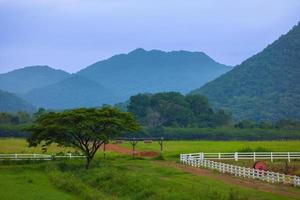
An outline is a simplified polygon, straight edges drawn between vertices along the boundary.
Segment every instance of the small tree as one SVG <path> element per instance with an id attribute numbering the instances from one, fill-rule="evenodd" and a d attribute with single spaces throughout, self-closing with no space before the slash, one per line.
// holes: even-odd
<path id="1" fill-rule="evenodd" d="M 73 147 L 78 149 L 86 155 L 86 168 L 88 169 L 94 156 L 101 145 L 108 142 L 109 140 L 118 136 L 122 133 L 128 131 L 137 131 L 141 128 L 133 116 L 133 115 L 127 112 L 122 112 L 115 108 L 107 107 L 100 109 L 91 109 L 83 108 L 58 112 L 49 112 L 37 117 L 33 125 L 25 129 L 33 134 L 28 139 L 29 146 L 36 146 L 42 143 L 45 150 L 50 144 L 55 143 L 61 146 L 66 147 Z"/>

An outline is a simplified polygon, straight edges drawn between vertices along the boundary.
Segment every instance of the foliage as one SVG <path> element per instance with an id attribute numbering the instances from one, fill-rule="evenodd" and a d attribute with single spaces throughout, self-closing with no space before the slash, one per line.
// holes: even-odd
<path id="1" fill-rule="evenodd" d="M 138 133 L 127 133 L 126 136 L 129 137 L 163 137 L 170 140 L 195 140 L 199 139 L 204 140 L 246 140 L 250 141 L 257 140 L 284 140 L 289 139 L 291 140 L 296 139 L 300 139 L 300 130 L 271 129 L 251 128 L 242 128 L 244 129 L 228 127 L 210 128 L 201 128 L 193 127 L 189 128 L 171 127 L 165 127 L 159 126 L 161 127 L 146 128 Z"/>
<path id="2" fill-rule="evenodd" d="M 52 112 L 47 113 L 40 116 L 35 120 L 34 124 L 25 129 L 33 134 L 28 138 L 29 146 L 36 146 L 43 142 L 45 147 L 49 146 L 50 144 L 55 143 L 65 147 L 71 147 L 76 148 L 86 155 L 87 162 L 86 163 L 86 168 L 89 168 L 91 160 L 92 160 L 95 154 L 102 144 L 107 143 L 109 140 L 118 136 L 125 131 L 134 131 L 139 130 L 139 126 L 133 116 L 129 113 L 122 112 L 117 109 L 108 107 L 105 107 L 101 109 L 95 109 L 93 108 L 89 109 L 83 108 L 65 111 L 56 113 Z"/>
<path id="3" fill-rule="evenodd" d="M 14 113 L 0 112 L 0 125 L 3 124 L 10 124 L 15 125 L 29 123 L 31 122 L 31 117 L 29 113 L 22 111 L 18 111 L 20 112 Z"/>
<path id="4" fill-rule="evenodd" d="M 230 115 L 226 113 L 222 110 L 215 112 L 213 110 L 209 105 L 208 100 L 204 96 L 198 95 L 191 95 L 185 96 L 179 93 L 175 92 L 163 92 L 165 93 L 147 94 L 139 94 L 131 97 L 128 107 L 128 111 L 136 115 L 140 122 L 144 125 L 151 127 L 164 126 L 171 127 L 187 127 L 191 126 L 206 127 L 214 127 L 221 126 L 229 124 L 230 120 L 231 120 Z"/>
<path id="5" fill-rule="evenodd" d="M 23 129 L 27 126 L 23 124 L 17 125 L 8 125 L 4 124 L 6 125 L 0 125 L 0 138 L 3 137 L 18 137 L 25 138 L 29 136 L 30 134 L 27 132 L 23 130 Z"/>
<path id="6" fill-rule="evenodd" d="M 234 118 L 240 120 L 245 119 L 249 119 L 257 121 L 263 120 L 272 121 L 277 121 L 283 118 L 288 118 L 300 120 L 300 70 L 299 66 L 300 62 L 300 22 L 297 26 L 267 47 L 261 52 L 248 59 L 230 71 L 211 82 L 208 83 L 201 88 L 192 92 L 192 94 L 205 94 L 216 108 L 223 108 L 232 112 Z"/>

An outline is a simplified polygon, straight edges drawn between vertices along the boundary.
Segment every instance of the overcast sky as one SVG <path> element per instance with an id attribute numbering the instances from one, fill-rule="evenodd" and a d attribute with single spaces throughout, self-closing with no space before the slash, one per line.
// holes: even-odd
<path id="1" fill-rule="evenodd" d="M 169 51 L 174 50 L 181 50 L 200 51 L 204 52 L 217 61 L 229 65 L 236 65 L 261 50 L 280 36 L 289 30 L 300 21 L 300 0 L 162 0 L 19 0 L 0 0 L 0 74 L 14 69 L 32 65 L 48 65 L 54 68 L 64 69 L 69 72 L 75 72 L 95 62 L 120 53 L 126 53 L 140 47 L 147 50 L 156 49 Z"/>

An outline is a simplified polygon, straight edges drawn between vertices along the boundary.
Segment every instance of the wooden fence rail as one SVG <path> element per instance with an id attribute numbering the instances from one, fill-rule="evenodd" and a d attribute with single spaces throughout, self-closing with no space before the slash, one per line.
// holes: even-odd
<path id="1" fill-rule="evenodd" d="M 287 175 L 279 173 L 273 172 L 268 171 L 258 170 L 251 168 L 244 167 L 233 165 L 223 163 L 215 161 L 205 159 L 197 154 L 182 154 L 181 153 L 180 158 L 181 163 L 195 167 L 202 167 L 216 170 L 220 172 L 225 173 L 233 174 L 233 175 L 245 178 L 256 179 L 269 182 L 272 183 L 281 183 L 288 184 L 296 186 L 300 186 L 300 177 L 296 176 Z"/>
<path id="2" fill-rule="evenodd" d="M 220 160 L 236 160 L 234 161 L 243 160 L 254 160 L 252 161 L 261 160 L 269 160 L 272 162 L 275 160 L 286 160 L 290 162 L 292 160 L 300 160 L 300 152 L 234 152 L 232 153 L 200 153 L 182 154 L 184 155 L 196 157 L 203 159 Z"/>
<path id="3" fill-rule="evenodd" d="M 67 158 L 71 159 L 76 158 L 85 158 L 85 156 L 83 155 L 74 155 L 70 154 L 62 155 L 56 155 L 38 154 L 0 154 L 0 160 L 50 160 L 63 158 Z"/>

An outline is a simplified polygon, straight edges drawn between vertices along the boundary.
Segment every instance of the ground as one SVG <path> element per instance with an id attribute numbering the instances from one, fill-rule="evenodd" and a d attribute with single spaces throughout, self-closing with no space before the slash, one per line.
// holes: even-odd
<path id="1" fill-rule="evenodd" d="M 165 147 L 164 158 L 143 158 L 137 157 L 133 159 L 127 143 L 120 146 L 112 145 L 107 147 L 106 159 L 103 158 L 103 152 L 99 152 L 90 170 L 86 171 L 83 166 L 84 160 L 47 161 L 41 162 L 0 162 L 0 199 L 105 199 L 225 199 L 296 199 L 300 199 L 300 189 L 281 185 L 273 185 L 263 182 L 237 178 L 227 175 L 222 174 L 209 170 L 185 166 L 178 163 L 178 152 L 195 152 L 207 149 L 218 151 L 236 151 L 240 148 L 247 147 L 256 148 L 262 146 L 271 150 L 288 150 L 299 151 L 300 147 L 300 141 L 270 142 L 256 142 L 251 143 L 247 142 L 194 142 L 181 141 L 179 142 L 167 142 Z M 33 152 L 40 151 L 39 149 L 27 149 L 25 141 L 12 139 L 4 141 L 0 140 L 0 153 L 13 153 L 7 150 L 18 152 Z M 142 142 L 137 145 L 139 151 L 158 151 L 159 147 L 158 143 L 144 144 Z M 65 150 L 54 146 L 49 153 Z M 9 149 L 7 143 L 12 146 Z"/>

